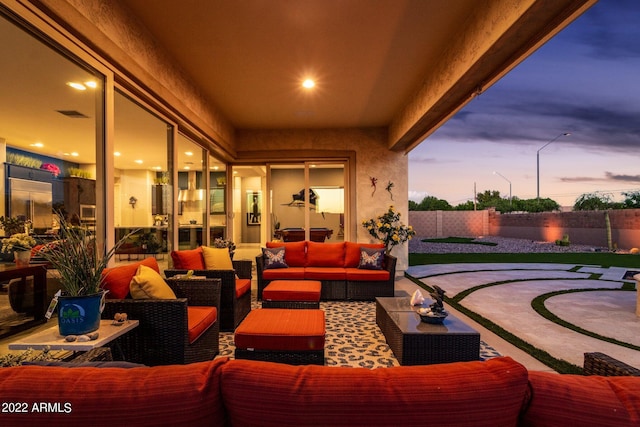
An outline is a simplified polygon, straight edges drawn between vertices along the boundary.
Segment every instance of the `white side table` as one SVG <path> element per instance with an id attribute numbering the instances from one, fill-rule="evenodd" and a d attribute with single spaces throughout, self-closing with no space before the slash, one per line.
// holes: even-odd
<path id="1" fill-rule="evenodd" d="M 57 325 L 42 331 L 25 337 L 18 341 L 12 342 L 7 347 L 12 350 L 25 350 L 29 349 L 40 350 L 48 349 L 53 350 L 82 351 L 88 351 L 98 347 L 101 347 L 133 329 L 139 325 L 139 320 L 129 320 L 118 326 L 114 325 L 112 320 L 101 320 L 99 330 L 99 337 L 95 340 L 83 342 L 74 341 L 68 343 L 63 336 L 59 334 L 58 326 Z"/>

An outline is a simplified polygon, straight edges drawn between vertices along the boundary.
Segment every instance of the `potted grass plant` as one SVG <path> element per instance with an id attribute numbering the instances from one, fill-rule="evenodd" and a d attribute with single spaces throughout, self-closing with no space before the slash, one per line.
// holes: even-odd
<path id="1" fill-rule="evenodd" d="M 94 233 L 85 227 L 72 225 L 59 215 L 59 222 L 60 226 L 57 240 L 48 244 L 39 251 L 38 255 L 46 261 L 50 267 L 58 271 L 63 294 L 58 296 L 58 322 L 60 334 L 64 336 L 86 334 L 99 329 L 100 315 L 104 306 L 105 292 L 102 288 L 102 273 L 115 253 L 117 249 L 129 235 L 120 240 L 112 249 L 98 247 Z"/>

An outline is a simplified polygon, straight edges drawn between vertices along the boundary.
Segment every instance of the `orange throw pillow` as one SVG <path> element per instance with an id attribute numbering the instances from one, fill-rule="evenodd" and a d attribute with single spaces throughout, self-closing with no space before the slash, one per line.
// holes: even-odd
<path id="1" fill-rule="evenodd" d="M 202 246 L 192 250 L 187 250 L 173 251 L 170 253 L 173 263 L 175 269 L 197 270 L 201 270 L 205 269 Z"/>
<path id="2" fill-rule="evenodd" d="M 101 287 L 109 292 L 106 297 L 109 299 L 122 299 L 126 298 L 130 291 L 129 286 L 140 265 L 144 265 L 153 269 L 159 273 L 159 267 L 155 257 L 150 257 L 138 262 L 105 269 L 102 273 L 102 278 Z"/>

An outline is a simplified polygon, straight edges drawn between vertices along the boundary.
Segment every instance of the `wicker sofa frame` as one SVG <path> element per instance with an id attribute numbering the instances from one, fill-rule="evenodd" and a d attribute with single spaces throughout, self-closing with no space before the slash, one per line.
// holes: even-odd
<path id="1" fill-rule="evenodd" d="M 360 281 L 338 280 L 321 280 L 322 284 L 321 297 L 321 301 L 334 300 L 346 300 L 373 301 L 377 297 L 390 296 L 394 296 L 395 278 L 395 273 L 397 260 L 394 256 L 386 255 L 382 266 L 389 272 L 389 279 L 385 281 Z M 263 255 L 258 255 L 256 261 L 258 299 L 262 301 L 262 293 L 264 289 L 271 281 L 263 278 L 264 264 Z"/>
<path id="2" fill-rule="evenodd" d="M 616 376 L 640 376 L 640 370 L 603 353 L 597 352 L 593 352 L 589 353 L 584 353 L 584 362 L 583 371 L 585 375 Z"/>
<path id="3" fill-rule="evenodd" d="M 209 278 L 221 280 L 220 325 L 220 331 L 233 331 L 251 310 L 251 292 L 248 292 L 239 298 L 236 295 L 236 290 L 235 279 L 236 275 L 242 279 L 252 279 L 252 264 L 251 260 L 233 260 L 234 270 L 194 270 L 194 276 L 203 276 Z M 186 274 L 188 270 L 184 269 L 167 269 L 163 271 L 167 278 L 176 276 Z"/>
<path id="4" fill-rule="evenodd" d="M 149 366 L 175 364 L 184 364 L 212 359 L 219 353 L 220 303 L 221 284 L 219 279 L 188 280 L 168 279 L 166 281 L 178 297 L 174 300 L 164 300 L 106 299 L 102 319 L 113 319 L 115 313 L 127 313 L 129 318 L 140 321 L 139 326 L 117 340 L 126 361 L 145 364 Z M 218 311 L 218 320 L 210 327 L 193 343 L 189 343 L 187 311 L 187 306 L 215 306 Z"/>

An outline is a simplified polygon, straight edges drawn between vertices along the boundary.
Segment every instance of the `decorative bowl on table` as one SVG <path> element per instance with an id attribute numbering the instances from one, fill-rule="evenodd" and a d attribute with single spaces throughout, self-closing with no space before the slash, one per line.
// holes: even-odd
<path id="1" fill-rule="evenodd" d="M 435 312 L 430 308 L 420 308 L 417 312 L 423 322 L 431 324 L 442 324 L 444 320 L 449 314 L 444 310 L 439 312 Z"/>

